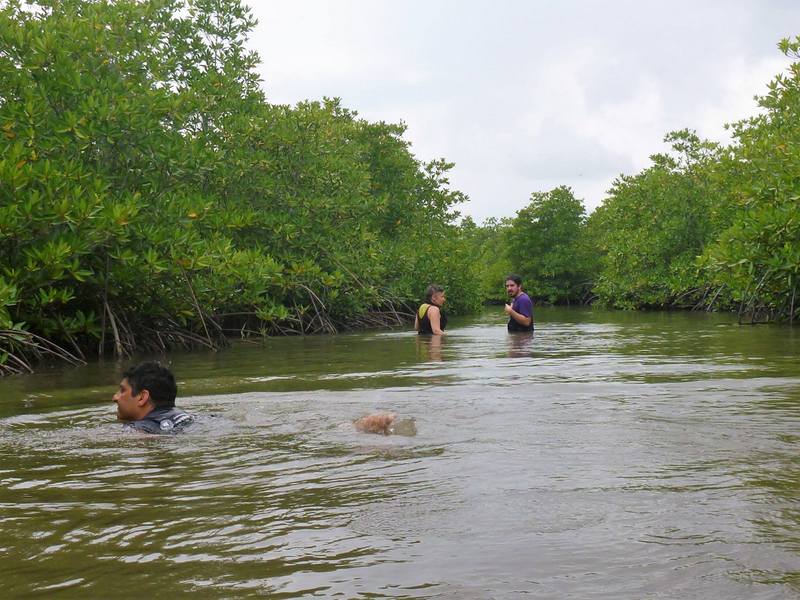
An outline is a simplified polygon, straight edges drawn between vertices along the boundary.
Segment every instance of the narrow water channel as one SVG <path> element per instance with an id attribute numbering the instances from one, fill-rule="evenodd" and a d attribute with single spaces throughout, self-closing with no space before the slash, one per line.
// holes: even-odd
<path id="1" fill-rule="evenodd" d="M 170 356 L 179 383 L 179 405 L 199 417 L 188 434 L 155 438 L 121 432 L 111 400 L 122 364 L 106 363 L 0 380 L 0 585 L 6 598 L 168 598 L 188 591 L 196 598 L 270 597 L 413 598 L 800 598 L 800 334 L 786 326 L 740 326 L 728 316 L 678 313 L 620 313 L 583 309 L 538 309 L 536 337 L 508 336 L 499 310 L 469 319 L 454 319 L 445 339 L 420 339 L 410 331 L 384 331 L 325 337 L 270 339 L 264 344 L 241 344 L 222 352 Z M 351 420 L 384 409 L 416 421 L 416 435 L 377 436 L 355 432 Z"/>

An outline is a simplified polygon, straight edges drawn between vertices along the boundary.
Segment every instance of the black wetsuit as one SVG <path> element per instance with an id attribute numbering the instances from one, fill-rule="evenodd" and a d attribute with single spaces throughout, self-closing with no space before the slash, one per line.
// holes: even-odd
<path id="1" fill-rule="evenodd" d="M 433 332 L 428 313 L 429 308 L 433 305 L 430 304 L 423 304 L 419 307 L 417 315 L 419 324 L 418 334 L 433 334 Z M 447 317 L 444 311 L 439 306 L 440 314 L 440 329 L 444 331 L 447 324 Z"/>
<path id="2" fill-rule="evenodd" d="M 149 413 L 142 419 L 125 424 L 125 428 L 152 434 L 161 434 L 176 433 L 183 430 L 195 420 L 192 416 L 177 408 L 172 407 L 170 408 L 156 408 Z"/>

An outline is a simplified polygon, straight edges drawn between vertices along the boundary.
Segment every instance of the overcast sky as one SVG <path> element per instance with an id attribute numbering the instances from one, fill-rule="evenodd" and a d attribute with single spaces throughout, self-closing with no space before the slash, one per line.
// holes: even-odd
<path id="1" fill-rule="evenodd" d="M 757 113 L 753 95 L 765 93 L 767 83 L 790 63 L 775 47 L 781 38 L 800 35 L 800 3 L 795 0 L 711 1 L 607 1 L 337 0 L 248 0 L 259 23 L 250 40 L 259 54 L 264 87 L 270 102 L 292 104 L 305 99 L 340 97 L 344 105 L 370 121 L 406 122 L 413 153 L 422 160 L 444 157 L 455 164 L 450 183 L 471 198 L 460 210 L 481 222 L 487 217 L 512 216 L 529 202 L 530 193 L 568 184 L 589 210 L 599 205 L 616 175 L 636 173 L 649 164 L 649 155 L 666 150 L 662 140 L 667 132 L 688 127 L 717 142 L 729 139 L 722 125 Z"/>

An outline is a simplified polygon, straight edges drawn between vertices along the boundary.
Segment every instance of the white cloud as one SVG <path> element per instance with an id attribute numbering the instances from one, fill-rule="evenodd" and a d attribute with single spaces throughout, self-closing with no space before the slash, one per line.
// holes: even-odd
<path id="1" fill-rule="evenodd" d="M 710 139 L 725 142 L 730 140 L 728 132 L 724 127 L 725 124 L 732 123 L 757 114 L 760 110 L 754 96 L 766 95 L 768 83 L 787 66 L 788 60 L 784 57 L 773 57 L 747 62 L 740 56 L 729 61 L 722 70 L 720 85 L 723 93 L 712 103 L 706 102 L 702 103 L 698 112 L 698 131 L 701 135 Z"/>
<path id="2" fill-rule="evenodd" d="M 793 33 L 787 28 L 800 21 L 800 6 L 743 0 L 737 2 L 676 0 L 668 6 L 618 0 L 604 3 L 567 0 L 559 3 L 511 0 L 495 5 L 469 0 L 407 0 L 400 4 L 383 0 L 293 1 L 250 2 L 261 22 L 251 42 L 263 59 L 262 71 L 268 96 L 273 102 L 289 103 L 326 96 L 340 96 L 344 104 L 369 120 L 405 121 L 414 153 L 421 159 L 444 157 L 456 163 L 450 181 L 472 199 L 462 210 L 480 220 L 489 216 L 511 216 L 528 202 L 530 193 L 564 184 L 572 186 L 590 209 L 598 205 L 615 177 L 646 167 L 651 154 L 665 150 L 662 140 L 667 132 L 688 127 L 711 139 L 725 139 L 724 123 L 755 114 L 753 98 L 787 62 L 774 47 L 779 39 Z"/>

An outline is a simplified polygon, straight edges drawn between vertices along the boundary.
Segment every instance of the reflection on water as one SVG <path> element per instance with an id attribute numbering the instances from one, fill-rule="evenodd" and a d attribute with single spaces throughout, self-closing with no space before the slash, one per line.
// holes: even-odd
<path id="1" fill-rule="evenodd" d="M 740 327 L 724 316 L 539 309 L 536 335 L 509 336 L 501 315 L 453 321 L 446 337 L 426 337 L 407 331 L 275 340 L 212 354 L 177 355 L 171 358 L 181 386 L 180 405 L 198 415 L 198 423 L 185 435 L 152 438 L 120 431 L 110 399 L 122 365 L 108 364 L 0 380 L 0 574 L 7 597 L 116 598 L 174 595 L 184 591 L 206 598 L 248 597 L 547 598 L 783 598 L 800 596 L 800 377 L 798 337 L 786 327 Z M 374 411 L 394 412 L 414 420 L 416 435 L 376 436 L 355 432 L 352 420 Z"/>
<path id="2" fill-rule="evenodd" d="M 444 342 L 445 336 L 437 335 L 417 335 L 416 339 L 417 349 L 417 358 L 423 361 L 442 361 L 442 347 Z"/>
<path id="3" fill-rule="evenodd" d="M 509 351 L 508 356 L 512 358 L 526 358 L 531 356 L 534 348 L 533 342 L 534 340 L 534 332 L 516 332 L 507 334 Z"/>

